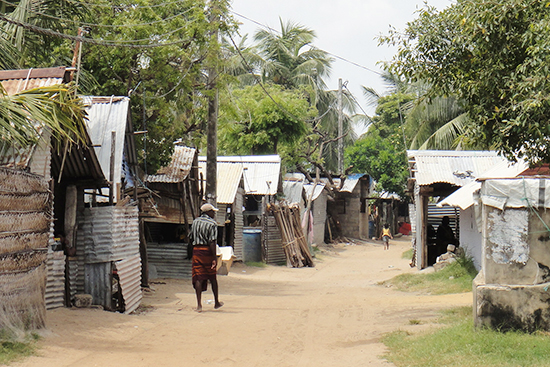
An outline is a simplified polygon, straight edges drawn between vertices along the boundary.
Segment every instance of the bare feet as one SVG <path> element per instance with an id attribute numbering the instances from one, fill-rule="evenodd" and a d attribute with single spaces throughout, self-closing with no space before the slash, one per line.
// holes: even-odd
<path id="1" fill-rule="evenodd" d="M 200 306 L 195 309 L 195 310 L 197 313 L 201 313 L 202 311 L 202 306 Z"/>
<path id="2" fill-rule="evenodd" d="M 222 307 L 224 304 L 223 302 L 219 302 L 215 304 L 214 309 L 218 309 Z"/>

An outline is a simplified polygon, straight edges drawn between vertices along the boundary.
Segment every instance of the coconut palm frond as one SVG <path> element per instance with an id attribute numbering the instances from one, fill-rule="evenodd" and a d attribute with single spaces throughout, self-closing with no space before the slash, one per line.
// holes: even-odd
<path id="1" fill-rule="evenodd" d="M 465 133 L 467 124 L 471 121 L 467 113 L 462 113 L 462 114 L 453 119 L 442 126 L 425 141 L 419 148 L 422 150 L 427 149 L 450 150 L 456 148 L 461 136 Z"/>
<path id="2" fill-rule="evenodd" d="M 11 142 L 24 147 L 33 143 L 37 140 L 44 129 L 49 129 L 56 140 L 72 142 L 83 141 L 86 135 L 84 120 L 85 114 L 82 100 L 75 97 L 75 86 L 57 85 L 46 87 L 41 87 L 28 90 L 12 95 L 7 95 L 0 86 L 0 135 L 5 142 Z"/>

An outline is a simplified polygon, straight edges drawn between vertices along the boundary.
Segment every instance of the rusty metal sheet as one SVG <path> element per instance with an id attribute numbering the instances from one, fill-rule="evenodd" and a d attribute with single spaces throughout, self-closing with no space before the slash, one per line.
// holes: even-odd
<path id="1" fill-rule="evenodd" d="M 196 153 L 196 149 L 188 147 L 176 145 L 172 157 L 171 163 L 167 166 L 160 169 L 156 175 L 148 175 L 145 182 L 164 183 L 176 183 L 183 182 L 187 177 L 191 170 L 193 161 Z"/>

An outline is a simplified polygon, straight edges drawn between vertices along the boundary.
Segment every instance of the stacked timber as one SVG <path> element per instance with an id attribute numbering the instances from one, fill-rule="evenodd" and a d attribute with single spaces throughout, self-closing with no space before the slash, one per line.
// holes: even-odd
<path id="1" fill-rule="evenodd" d="M 45 315 L 46 262 L 52 212 L 51 195 L 47 181 L 42 177 L 21 171 L 4 168 L 0 168 L 0 328 L 31 329 L 44 327 Z"/>
<path id="2" fill-rule="evenodd" d="M 272 212 L 274 216 L 281 235 L 283 249 L 287 260 L 287 267 L 314 267 L 313 259 L 301 226 L 300 213 L 300 208 L 296 205 L 288 205 L 282 202 L 268 205 L 268 211 Z"/>

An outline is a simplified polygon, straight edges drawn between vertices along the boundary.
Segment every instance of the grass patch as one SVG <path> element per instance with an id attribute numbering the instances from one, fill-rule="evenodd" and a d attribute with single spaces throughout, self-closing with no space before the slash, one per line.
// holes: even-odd
<path id="1" fill-rule="evenodd" d="M 246 265 L 252 267 L 264 268 L 268 265 L 262 262 L 245 262 Z"/>
<path id="2" fill-rule="evenodd" d="M 9 363 L 34 354 L 36 347 L 35 343 L 40 337 L 34 333 L 29 334 L 21 340 L 16 339 L 7 332 L 0 330 L 0 365 L 5 365 Z"/>
<path id="3" fill-rule="evenodd" d="M 414 251 L 414 249 L 410 248 L 412 249 L 406 250 L 408 251 L 403 252 L 401 258 L 409 260 L 412 260 L 413 255 Z"/>
<path id="4" fill-rule="evenodd" d="M 390 285 L 395 287 L 399 290 L 404 291 L 424 292 L 436 295 L 468 292 L 472 290 L 472 282 L 477 274 L 476 270 L 471 259 L 465 258 L 459 258 L 458 260 L 437 272 L 432 273 L 402 274 L 381 283 L 383 285 Z"/>
<path id="5" fill-rule="evenodd" d="M 442 316 L 439 322 L 446 325 L 439 328 L 419 334 L 412 334 L 402 331 L 393 332 L 384 336 L 382 340 L 389 350 L 384 357 L 399 367 L 418 367 L 435 366 L 458 367 L 537 367 L 550 366 L 550 338 L 546 332 L 530 334 L 515 331 L 503 333 L 487 329 L 473 329 L 472 307 L 462 307 L 454 309 Z"/>

